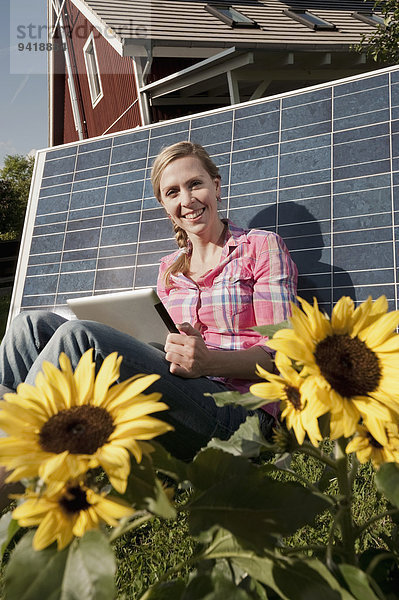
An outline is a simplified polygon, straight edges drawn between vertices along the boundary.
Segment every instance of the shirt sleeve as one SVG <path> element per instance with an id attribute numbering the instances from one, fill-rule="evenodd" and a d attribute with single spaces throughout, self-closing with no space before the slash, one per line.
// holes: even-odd
<path id="1" fill-rule="evenodd" d="M 291 315 L 291 309 L 290 302 L 296 302 L 297 286 L 297 269 L 282 238 L 276 234 L 267 232 L 263 239 L 259 239 L 254 274 L 253 301 L 254 312 L 257 325 L 277 324 L 288 319 Z M 258 345 L 267 344 L 267 337 L 259 341 Z"/>

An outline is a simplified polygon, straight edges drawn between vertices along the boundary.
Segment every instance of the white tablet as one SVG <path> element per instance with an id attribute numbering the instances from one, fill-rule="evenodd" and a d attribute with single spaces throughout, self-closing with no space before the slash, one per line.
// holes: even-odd
<path id="1" fill-rule="evenodd" d="M 120 331 L 128 334 L 143 342 L 164 345 L 169 332 L 179 333 L 169 314 L 154 290 L 147 288 L 136 290 L 76 298 L 67 300 L 68 305 L 79 319 L 96 321 L 110 326 Z"/>

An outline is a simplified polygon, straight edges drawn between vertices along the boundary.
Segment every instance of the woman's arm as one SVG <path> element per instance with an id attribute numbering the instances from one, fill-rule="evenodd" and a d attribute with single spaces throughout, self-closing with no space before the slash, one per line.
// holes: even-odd
<path id="1" fill-rule="evenodd" d="M 169 334 L 165 345 L 166 359 L 171 363 L 169 372 L 187 378 L 193 378 L 203 376 L 210 376 L 254 380 L 258 379 L 255 373 L 257 363 L 270 372 L 273 368 L 273 363 L 271 357 L 260 345 L 244 350 L 225 351 L 208 349 L 200 333 L 188 323 L 183 323 L 177 327 L 183 333 L 179 334 Z"/>

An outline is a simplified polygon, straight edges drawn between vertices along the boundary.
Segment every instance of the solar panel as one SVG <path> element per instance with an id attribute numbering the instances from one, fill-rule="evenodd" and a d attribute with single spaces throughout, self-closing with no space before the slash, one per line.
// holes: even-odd
<path id="1" fill-rule="evenodd" d="M 222 213 L 239 226 L 276 231 L 283 237 L 299 269 L 299 295 L 311 300 L 315 295 L 327 313 L 340 295 L 349 295 L 359 302 L 369 296 L 387 295 L 391 308 L 397 306 L 397 224 L 399 205 L 399 67 L 392 68 L 230 107 L 38 152 L 11 309 L 11 315 L 27 309 L 48 309 L 67 315 L 66 299 L 72 297 L 155 285 L 159 259 L 175 249 L 171 225 L 162 208 L 153 196 L 149 179 L 152 161 L 163 146 L 187 139 L 203 144 L 220 168 L 222 179 Z"/>

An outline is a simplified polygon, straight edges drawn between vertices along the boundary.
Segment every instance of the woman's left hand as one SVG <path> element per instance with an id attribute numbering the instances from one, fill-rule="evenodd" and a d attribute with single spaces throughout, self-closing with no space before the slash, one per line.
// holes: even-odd
<path id="1" fill-rule="evenodd" d="M 176 326 L 182 333 L 176 334 L 174 333 L 168 334 L 165 346 L 166 358 L 170 363 L 170 373 L 186 378 L 196 378 L 207 374 L 207 368 L 210 358 L 210 353 L 202 337 L 200 332 L 193 327 L 188 323 L 183 323 Z"/>

